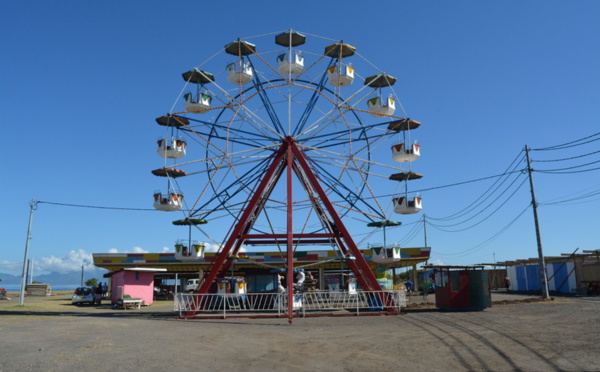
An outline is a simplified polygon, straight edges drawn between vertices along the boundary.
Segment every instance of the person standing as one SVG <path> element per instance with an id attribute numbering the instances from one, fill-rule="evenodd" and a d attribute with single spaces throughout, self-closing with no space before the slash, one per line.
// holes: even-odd
<path id="1" fill-rule="evenodd" d="M 108 290 L 108 284 L 109 283 L 105 282 L 102 287 L 103 291 L 102 292 L 103 298 L 106 298 Z"/>
<path id="2" fill-rule="evenodd" d="M 510 290 L 510 286 L 511 284 L 510 280 L 508 276 L 505 276 L 504 281 L 505 287 L 507 292 L 511 291 Z"/>
<path id="3" fill-rule="evenodd" d="M 100 282 L 99 281 L 98 285 L 95 290 L 95 301 L 99 306 L 101 303 L 103 291 L 102 283 Z"/>

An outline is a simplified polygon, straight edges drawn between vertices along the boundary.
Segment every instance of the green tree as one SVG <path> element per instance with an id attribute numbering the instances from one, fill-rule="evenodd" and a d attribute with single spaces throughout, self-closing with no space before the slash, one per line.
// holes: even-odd
<path id="1" fill-rule="evenodd" d="M 88 279 L 85 283 L 86 286 L 95 287 L 97 286 L 98 282 L 99 281 L 95 278 L 90 278 L 92 279 Z"/>

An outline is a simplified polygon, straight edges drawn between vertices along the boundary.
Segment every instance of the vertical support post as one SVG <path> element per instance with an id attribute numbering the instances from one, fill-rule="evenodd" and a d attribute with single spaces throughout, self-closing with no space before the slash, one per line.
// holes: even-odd
<path id="1" fill-rule="evenodd" d="M 26 282 L 27 270 L 28 254 L 29 246 L 29 242 L 31 238 L 31 228 L 33 215 L 33 211 L 37 208 L 37 203 L 34 199 L 30 203 L 30 211 L 28 227 L 27 234 L 25 249 L 23 265 L 21 282 L 20 295 L 19 306 L 24 306 L 24 299 Z"/>
<path id="2" fill-rule="evenodd" d="M 293 280 L 294 269 L 293 264 L 293 197 L 292 188 L 293 164 L 292 151 L 290 145 L 287 148 L 287 171 L 286 176 L 287 180 L 287 286 L 288 308 L 288 321 L 291 325 L 293 318 L 294 291 Z"/>
<path id="3" fill-rule="evenodd" d="M 424 246 L 427 247 L 428 247 L 427 235 L 426 224 L 426 214 L 424 214 L 423 216 L 423 220 L 424 238 Z"/>
<path id="4" fill-rule="evenodd" d="M 413 284 L 413 289 L 418 289 L 417 274 L 417 269 L 416 264 L 413 264 L 412 266 L 412 270 L 411 274 L 412 278 L 411 277 Z M 426 290 L 426 289 L 425 286 L 423 291 L 425 294 Z"/>
<path id="5" fill-rule="evenodd" d="M 539 261 L 542 289 L 542 294 L 545 299 L 549 299 L 549 293 L 545 261 L 541 239 L 541 234 L 539 224 L 537 209 L 537 204 L 534 187 L 532 175 L 531 161 L 530 159 L 528 146 L 526 144 L 525 148 L 527 163 L 527 167 L 529 179 L 531 193 L 532 199 L 532 204 L 536 234 Z"/>
<path id="6" fill-rule="evenodd" d="M 318 270 L 319 270 L 319 283 L 318 281 L 320 291 L 324 291 L 326 289 L 325 286 L 325 272 L 323 267 L 321 265 Z"/>

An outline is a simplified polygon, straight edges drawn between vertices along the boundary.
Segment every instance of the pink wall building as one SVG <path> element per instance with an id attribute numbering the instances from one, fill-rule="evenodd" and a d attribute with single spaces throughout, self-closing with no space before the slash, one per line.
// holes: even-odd
<path id="1" fill-rule="evenodd" d="M 128 295 L 133 298 L 138 298 L 142 299 L 144 305 L 151 305 L 153 302 L 154 276 L 154 272 L 163 272 L 167 270 L 165 269 L 133 268 L 126 268 L 115 272 L 110 273 L 111 281 L 111 303 L 116 304 L 119 299 L 124 295 Z"/>

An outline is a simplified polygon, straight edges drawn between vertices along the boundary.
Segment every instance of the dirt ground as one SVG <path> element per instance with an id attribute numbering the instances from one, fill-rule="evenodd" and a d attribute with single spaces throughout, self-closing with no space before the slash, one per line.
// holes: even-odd
<path id="1" fill-rule="evenodd" d="M 140 310 L 117 310 L 108 305 L 78 307 L 71 305 L 68 294 L 40 298 L 26 297 L 24 307 L 18 307 L 18 298 L 0 302 L 0 371 L 142 370 L 151 371 L 193 370 L 200 371 L 379 371 L 390 370 L 459 371 L 600 371 L 600 297 L 558 297 L 551 301 L 541 301 L 531 296 L 494 292 L 492 298 L 495 305 L 481 312 L 440 312 L 430 303 L 435 297 L 411 296 L 406 315 L 314 318 L 295 318 L 291 326 L 286 319 L 179 320 L 172 310 L 172 302 L 162 301 Z"/>

